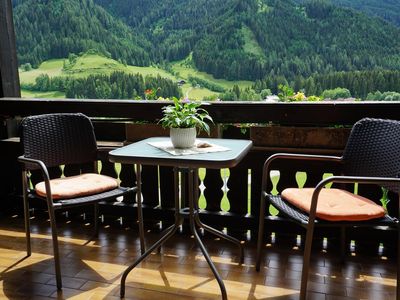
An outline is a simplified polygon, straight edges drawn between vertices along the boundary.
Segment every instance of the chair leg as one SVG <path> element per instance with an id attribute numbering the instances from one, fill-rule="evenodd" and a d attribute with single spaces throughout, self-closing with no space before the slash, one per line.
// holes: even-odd
<path id="1" fill-rule="evenodd" d="M 257 245 L 256 264 L 256 271 L 260 271 L 260 265 L 261 261 L 262 249 L 264 239 L 264 235 L 265 215 L 265 196 L 261 196 L 260 211 L 259 219 L 258 238 Z"/>
<path id="2" fill-rule="evenodd" d="M 396 292 L 396 299 L 399 300 L 400 300 L 400 224 L 398 224 L 397 229 L 398 235 L 397 252 L 397 275 Z"/>
<path id="3" fill-rule="evenodd" d="M 56 224 L 54 208 L 52 206 L 48 207 L 51 226 L 52 235 L 53 251 L 55 266 L 56 277 L 56 281 L 57 289 L 60 290 L 62 289 L 62 283 L 61 274 L 60 261 L 58 245 L 58 237 Z"/>
<path id="4" fill-rule="evenodd" d="M 97 239 L 99 232 L 99 205 L 100 204 L 96 203 L 94 205 L 94 237 L 96 237 Z"/>
<path id="5" fill-rule="evenodd" d="M 300 296 L 300 300 L 306 300 L 307 291 L 308 277 L 309 272 L 310 260 L 312 244 L 313 237 L 314 225 L 313 223 L 309 223 L 307 226 L 306 238 L 304 252 L 303 261 L 302 274 L 301 283 Z"/>
<path id="6" fill-rule="evenodd" d="M 27 256 L 31 256 L 31 248 L 30 229 L 30 223 L 29 204 L 28 197 L 27 193 L 28 189 L 27 175 L 26 171 L 23 171 L 22 174 L 23 197 L 24 213 L 25 235 L 26 233 L 26 246 Z"/>

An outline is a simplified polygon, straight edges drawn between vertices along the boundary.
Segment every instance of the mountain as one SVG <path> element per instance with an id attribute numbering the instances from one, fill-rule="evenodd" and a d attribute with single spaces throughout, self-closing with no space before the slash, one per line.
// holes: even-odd
<path id="1" fill-rule="evenodd" d="M 326 73 L 337 71 L 372 70 L 376 68 L 387 69 L 400 69 L 400 39 L 392 38 L 400 35 L 400 30 L 377 18 L 372 18 L 352 10 L 340 8 L 322 0 L 307 1 L 301 4 L 288 0 L 184 0 L 145 1 L 141 0 L 94 0 L 115 16 L 123 18 L 133 29 L 142 32 L 155 47 L 154 59 L 167 61 L 181 59 L 193 52 L 193 62 L 198 69 L 212 74 L 217 78 L 254 80 L 269 75 L 284 76 L 290 79 L 297 75 L 306 76 L 316 73 Z M 138 12 L 144 2 L 143 14 Z"/>
<path id="2" fill-rule="evenodd" d="M 90 0 L 14 0 L 14 16 L 17 41 L 18 57 L 21 64 L 28 62 L 35 66 L 45 60 L 52 58 L 65 58 L 71 53 L 79 53 L 91 49 L 95 49 L 127 63 L 134 65 L 148 65 L 151 61 L 146 49 L 150 47 L 143 38 L 119 20 L 114 18 L 105 10 Z"/>
<path id="3" fill-rule="evenodd" d="M 400 30 L 377 19 L 367 17 L 357 12 L 336 7 L 322 1 L 310 1 L 301 6 L 297 5 L 290 1 L 244 1 L 239 1 L 230 19 L 231 25 L 225 21 L 219 29 L 200 42 L 194 51 L 193 56 L 197 67 L 218 76 L 222 75 L 237 78 L 257 79 L 267 74 L 280 75 L 291 79 L 295 74 L 305 77 L 315 73 L 329 73 L 335 71 L 369 70 L 377 68 L 390 69 L 400 69 L 400 40 L 392 38 L 400 35 Z M 209 61 L 208 57 L 213 57 L 213 61 Z"/>
<path id="4" fill-rule="evenodd" d="M 370 17 L 356 11 L 335 6 L 324 0 L 308 0 L 302 4 L 289 0 L 80 0 L 14 0 L 20 2 L 15 8 L 16 27 L 20 62 L 30 62 L 28 57 L 36 57 L 34 64 L 38 61 L 53 57 L 59 57 L 91 47 L 110 52 L 113 58 L 139 65 L 158 63 L 168 66 L 168 62 L 185 59 L 199 70 L 212 74 L 217 78 L 254 80 L 274 76 L 292 80 L 298 76 L 306 78 L 314 74 L 326 74 L 331 72 L 381 69 L 400 70 L 400 38 L 400 29 L 380 19 Z"/>

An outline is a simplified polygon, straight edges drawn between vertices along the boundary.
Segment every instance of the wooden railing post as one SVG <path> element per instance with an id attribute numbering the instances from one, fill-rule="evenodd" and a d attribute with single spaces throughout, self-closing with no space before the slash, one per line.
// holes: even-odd
<path id="1" fill-rule="evenodd" d="M 0 97 L 19 97 L 21 96 L 18 72 L 18 66 L 16 50 L 15 35 L 13 23 L 12 6 L 11 0 L 0 1 Z"/>

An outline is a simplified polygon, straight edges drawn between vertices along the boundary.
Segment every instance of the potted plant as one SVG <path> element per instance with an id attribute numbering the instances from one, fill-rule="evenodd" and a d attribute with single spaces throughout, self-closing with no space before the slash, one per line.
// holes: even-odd
<path id="1" fill-rule="evenodd" d="M 174 105 L 163 107 L 163 118 L 158 122 L 165 128 L 169 128 L 171 141 L 175 148 L 189 148 L 194 146 L 196 137 L 197 130 L 207 132 L 209 135 L 210 128 L 206 121 L 214 122 L 206 110 L 200 107 L 201 103 L 186 101 L 179 101 L 178 99 L 174 99 Z"/>

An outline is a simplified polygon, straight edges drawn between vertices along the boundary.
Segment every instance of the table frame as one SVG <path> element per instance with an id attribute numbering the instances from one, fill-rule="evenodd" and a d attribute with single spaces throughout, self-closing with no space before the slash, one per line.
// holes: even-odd
<path id="1" fill-rule="evenodd" d="M 175 220 L 174 224 L 167 228 L 161 238 L 143 253 L 144 247 L 144 240 L 140 239 L 141 249 L 141 256 L 126 269 L 123 274 L 121 280 L 120 295 L 122 299 L 125 295 L 125 284 L 127 276 L 135 267 L 155 250 L 160 248 L 169 238 L 171 238 L 183 223 L 185 218 L 189 219 L 190 230 L 193 235 L 218 283 L 221 291 L 222 300 L 227 300 L 227 292 L 223 281 L 211 259 L 197 231 L 196 227 L 200 228 L 235 244 L 239 247 L 240 257 L 239 265 L 243 263 L 244 257 L 243 246 L 242 242 L 237 239 L 232 237 L 201 222 L 199 215 L 199 209 L 196 201 L 199 197 L 198 192 L 198 169 L 202 162 L 190 163 L 182 163 L 182 167 L 175 159 L 173 164 L 179 166 L 174 166 L 174 180 Z M 136 162 L 137 196 L 137 201 L 139 225 L 140 236 L 144 236 L 142 208 L 141 181 L 141 164 Z M 248 141 L 244 148 L 240 150 L 236 158 L 225 162 L 226 167 L 232 167 L 236 165 L 248 151 L 252 143 Z M 110 152 L 110 160 L 116 162 L 129 162 L 114 153 L 118 149 Z M 185 204 L 185 191 L 186 179 L 188 186 L 188 198 L 189 210 L 181 207 L 181 200 Z M 219 168 L 225 163 L 220 161 L 216 167 Z M 155 159 L 152 164 L 158 164 Z M 179 186 L 181 186 L 181 195 L 179 192 Z M 206 166 L 210 165 L 208 160 Z M 140 157 L 135 157 L 139 161 Z M 147 159 L 146 164 L 150 164 Z M 206 141 L 212 141 L 210 138 Z M 163 161 L 165 164 L 165 157 Z"/>

